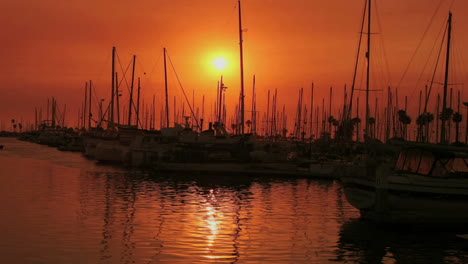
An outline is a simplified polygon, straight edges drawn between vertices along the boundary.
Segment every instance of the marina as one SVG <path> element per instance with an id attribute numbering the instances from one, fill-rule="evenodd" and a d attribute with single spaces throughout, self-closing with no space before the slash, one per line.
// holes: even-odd
<path id="1" fill-rule="evenodd" d="M 2 261 L 6 263 L 158 263 L 162 262 L 181 263 L 250 263 L 254 262 L 291 263 L 463 263 L 468 260 L 466 240 L 458 236 L 460 231 L 433 228 L 383 227 L 373 223 L 359 220 L 359 212 L 347 202 L 340 182 L 297 177 L 237 177 L 218 175 L 169 174 L 127 169 L 113 165 L 100 165 L 83 157 L 80 153 L 60 151 L 49 147 L 9 138 L 1 138 L 6 148 L 0 152 L 1 199 L 5 202 L 0 214 Z"/>
<path id="2" fill-rule="evenodd" d="M 229 13 L 227 3 L 209 0 L 201 6 L 156 0 L 131 6 L 115 2 L 113 14 L 99 6 L 90 7 L 89 17 L 79 16 L 83 3 L 60 7 L 43 3 L 9 4 L 10 11 L 27 10 L 36 5 L 50 15 L 50 31 L 17 15 L 15 27 L 27 29 L 21 45 L 11 47 L 10 67 L 4 67 L 3 87 L 0 92 L 0 135 L 0 197 L 6 203 L 0 214 L 2 233 L 0 263 L 302 263 L 468 263 L 468 100 L 464 83 L 468 79 L 463 57 L 463 13 L 468 5 L 451 0 L 423 4 L 421 0 L 393 5 L 377 0 L 362 0 L 362 6 L 342 2 L 346 14 L 329 2 L 269 3 L 235 0 Z M 42 43 L 41 47 L 50 57 L 42 66 L 33 66 L 30 43 Z M 61 55 L 51 55 L 52 39 L 60 36 Z M 309 19 L 306 10 L 321 10 Z M 64 72 L 50 75 L 48 68 Z M 391 49 L 383 42 L 389 36 Z M 61 13 L 68 9 L 70 18 Z M 395 74 L 402 75 L 396 84 Z"/>

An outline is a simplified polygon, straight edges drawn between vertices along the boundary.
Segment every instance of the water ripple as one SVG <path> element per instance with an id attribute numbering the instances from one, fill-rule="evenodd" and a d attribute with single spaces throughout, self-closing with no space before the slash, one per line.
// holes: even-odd
<path id="1" fill-rule="evenodd" d="M 339 183 L 306 179 L 248 178 L 231 183 L 221 180 L 222 176 L 200 176 L 160 174 L 138 170 L 127 170 L 117 167 L 98 165 L 76 153 L 63 153 L 54 149 L 14 140 L 9 140 L 5 151 L 0 152 L 0 197 L 4 204 L 0 210 L 2 263 L 158 263 L 162 262 L 181 263 L 429 263 L 462 263 L 468 260 L 467 245 L 450 234 L 429 234 L 385 229 L 357 220 L 358 214 L 346 201 Z"/>

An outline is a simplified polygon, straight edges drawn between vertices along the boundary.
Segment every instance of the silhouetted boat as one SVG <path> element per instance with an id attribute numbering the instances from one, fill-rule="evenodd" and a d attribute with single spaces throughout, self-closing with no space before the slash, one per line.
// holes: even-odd
<path id="1" fill-rule="evenodd" d="M 368 159 L 361 167 L 355 166 L 355 173 L 349 173 L 341 178 L 348 202 L 361 211 L 362 217 L 384 222 L 458 223 L 468 222 L 468 213 L 467 209 L 468 199 L 468 148 L 413 142 L 404 142 L 395 164 Z"/>
<path id="2" fill-rule="evenodd" d="M 399 147 L 398 155 L 396 159 L 378 155 L 379 151 L 371 151 L 372 143 L 366 143 L 368 150 L 361 160 L 357 160 L 354 164 L 344 167 L 344 172 L 341 178 L 348 203 L 360 210 L 362 217 L 382 222 L 427 223 L 464 223 L 468 222 L 468 152 L 468 146 L 450 146 L 445 135 L 445 125 L 442 121 L 440 144 L 398 141 L 390 142 Z M 449 65 L 449 58 L 452 14 L 450 13 L 448 21 L 448 35 L 446 64 Z M 446 98 L 448 79 L 448 67 L 446 67 L 442 113 L 447 111 Z M 370 13 L 370 0 L 368 0 L 369 6 Z"/>

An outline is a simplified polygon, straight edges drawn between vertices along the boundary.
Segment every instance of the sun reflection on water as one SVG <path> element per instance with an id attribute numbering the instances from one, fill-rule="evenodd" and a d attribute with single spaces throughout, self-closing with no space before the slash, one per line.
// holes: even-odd
<path id="1" fill-rule="evenodd" d="M 408 263 L 466 263 L 466 250 L 465 243 L 452 233 L 425 232 L 405 230 L 388 230 L 359 219 L 359 212 L 347 203 L 339 182 L 298 179 L 252 179 L 247 183 L 219 183 L 219 179 L 201 177 L 144 175 L 139 171 L 127 171 L 120 168 L 97 165 L 75 153 L 63 153 L 51 148 L 11 139 L 1 139 L 9 148 L 0 153 L 1 199 L 8 202 L 3 204 L 0 220 L 2 263 L 73 263 L 321 263 L 393 263 L 397 261 Z"/>
<path id="2" fill-rule="evenodd" d="M 208 251 L 213 246 L 219 232 L 219 227 L 220 223 L 218 219 L 218 218 L 222 218 L 223 216 L 221 212 L 217 212 L 217 210 L 213 205 L 213 204 L 217 204 L 217 200 L 213 189 L 211 189 L 209 194 L 208 197 L 205 210 L 206 210 L 206 214 L 205 223 L 206 226 L 209 230 L 209 236 L 208 234 L 207 239 Z"/>

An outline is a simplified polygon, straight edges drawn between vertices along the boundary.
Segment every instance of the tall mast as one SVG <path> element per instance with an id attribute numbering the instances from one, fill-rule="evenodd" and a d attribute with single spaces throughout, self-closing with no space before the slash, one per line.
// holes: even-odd
<path id="1" fill-rule="evenodd" d="M 367 2 L 366 2 L 363 13 L 360 31 L 361 33 L 359 39 L 358 46 L 358 50 L 356 55 L 356 59 L 354 69 L 353 80 L 352 80 L 350 97 L 349 102 L 349 106 L 348 106 L 344 120 L 350 120 L 352 115 L 352 110 L 354 95 L 356 79 L 359 64 L 359 60 L 361 51 L 362 36 L 363 34 L 365 22 L 365 17 L 367 6 Z"/>
<path id="2" fill-rule="evenodd" d="M 241 89 L 241 110 L 240 108 L 241 114 L 241 134 L 244 135 L 244 111 L 245 113 L 244 104 L 244 79 L 243 58 L 243 31 L 242 26 L 241 5 L 241 0 L 238 0 L 239 26 L 239 35 L 240 55 L 240 69 Z"/>
<path id="3" fill-rule="evenodd" d="M 452 22 L 452 14 L 450 11 L 448 21 L 448 31 L 447 44 L 446 61 L 445 76 L 444 83 L 442 107 L 442 115 L 444 116 L 446 112 L 447 106 L 447 101 L 448 79 L 449 70 L 450 54 L 450 44 L 451 40 Z M 441 120 L 441 134 L 440 143 L 447 143 L 446 135 L 445 118 L 443 117 Z"/>
<path id="4" fill-rule="evenodd" d="M 315 101 L 313 99 L 314 95 L 314 84 L 312 81 L 311 90 L 311 96 L 310 101 L 311 105 L 310 109 L 310 121 L 309 126 L 310 136 L 310 140 L 312 140 L 313 128 L 313 110 L 314 106 L 313 102 Z"/>
<path id="5" fill-rule="evenodd" d="M 370 54 L 371 46 L 371 0 L 368 0 L 368 15 L 367 36 L 367 51 L 366 55 L 367 59 L 367 66 L 366 87 L 366 108 L 365 119 L 366 117 L 365 124 L 365 134 L 366 138 L 369 137 L 369 117 L 370 111 L 369 106 L 369 102 L 370 80 L 370 66 L 371 52 Z"/>
<path id="6" fill-rule="evenodd" d="M 116 83 L 115 81 L 115 86 L 116 96 L 115 94 L 116 99 L 117 119 L 117 123 L 120 124 L 120 97 L 118 76 L 118 72 L 115 72 L 115 77 Z"/>
<path id="7" fill-rule="evenodd" d="M 330 87 L 329 94 L 330 92 L 329 101 L 329 117 L 330 119 L 333 115 L 332 114 L 332 105 L 333 99 L 332 101 L 333 93 L 333 87 Z M 329 122 L 329 131 L 331 137 L 332 135 L 332 122 Z"/>
<path id="8" fill-rule="evenodd" d="M 140 97 L 141 89 L 140 76 L 138 79 L 137 102 L 136 113 L 137 119 L 137 123 L 136 121 L 137 129 L 140 123 Z M 144 102 L 143 103 L 144 105 Z"/>
<path id="9" fill-rule="evenodd" d="M 129 108 L 128 125 L 131 125 L 132 119 L 132 109 L 134 104 L 133 103 L 133 99 L 134 83 L 135 71 L 136 59 L 136 55 L 134 55 L 133 58 L 132 74 L 131 85 L 130 95 Z"/>
<path id="10" fill-rule="evenodd" d="M 270 129 L 269 130 L 270 124 L 269 114 L 270 112 L 270 90 L 268 90 L 268 95 L 267 106 L 266 123 L 266 127 L 265 132 L 268 133 L 269 133 Z"/>
<path id="11" fill-rule="evenodd" d="M 218 91 L 219 96 L 218 107 L 218 122 L 221 126 L 222 120 L 222 115 L 223 95 L 223 91 L 225 87 L 224 88 L 223 78 L 222 74 L 220 79 Z"/>
<path id="12" fill-rule="evenodd" d="M 255 135 L 256 133 L 256 96 L 255 92 L 256 84 L 256 79 L 254 74 L 253 77 L 253 83 L 252 100 L 252 109 L 251 122 L 251 133 Z"/>
<path id="13" fill-rule="evenodd" d="M 89 84 L 89 95 L 88 112 L 88 129 L 91 129 L 91 124 L 92 114 L 91 110 L 92 112 L 92 82 L 90 79 Z"/>
<path id="14" fill-rule="evenodd" d="M 111 126 L 114 126 L 114 106 L 115 88 L 115 61 L 116 47 L 113 47 L 112 52 L 112 69 L 111 92 L 110 111 L 110 116 Z"/>
<path id="15" fill-rule="evenodd" d="M 165 90 L 166 112 L 166 127 L 169 127 L 170 122 L 169 115 L 169 109 L 168 92 L 168 83 L 167 74 L 166 57 L 166 48 L 163 48 L 164 58 L 164 65 L 165 83 Z"/>
<path id="16" fill-rule="evenodd" d="M 50 104 L 49 101 L 50 100 L 48 97 L 47 102 L 46 117 L 46 123 L 47 121 L 46 125 L 48 126 L 49 120 L 50 122 L 49 113 Z M 82 117 L 83 119 L 81 120 L 84 120 L 84 118 L 83 114 Z M 83 122 L 83 127 L 84 125 L 84 121 Z"/>
<path id="17" fill-rule="evenodd" d="M 87 110 L 88 94 L 88 82 L 86 82 L 85 87 L 85 94 L 83 108 L 82 118 L 83 120 L 83 128 L 86 129 L 86 122 L 87 118 L 86 114 Z"/>
<path id="18" fill-rule="evenodd" d="M 155 104 L 156 104 L 155 100 L 155 96 L 153 93 L 153 97 L 152 112 L 152 125 L 151 130 L 155 130 L 156 125 L 155 124 L 156 119 L 155 114 L 155 107 L 156 109 Z"/>

